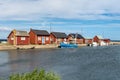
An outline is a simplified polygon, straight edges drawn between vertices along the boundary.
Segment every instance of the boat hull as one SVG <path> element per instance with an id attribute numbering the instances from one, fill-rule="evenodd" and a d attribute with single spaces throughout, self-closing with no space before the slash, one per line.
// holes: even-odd
<path id="1" fill-rule="evenodd" d="M 59 43 L 61 44 L 57 47 L 62 48 L 77 48 L 79 46 L 76 44 L 71 44 Z"/>

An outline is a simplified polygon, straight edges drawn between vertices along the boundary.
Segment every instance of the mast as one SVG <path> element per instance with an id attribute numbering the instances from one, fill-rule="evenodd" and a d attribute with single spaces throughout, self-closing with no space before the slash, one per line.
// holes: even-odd
<path id="1" fill-rule="evenodd" d="M 50 22 L 50 32 L 51 34 L 52 27 Z"/>
<path id="2" fill-rule="evenodd" d="M 75 35 L 75 45 L 77 42 L 77 32 Z"/>

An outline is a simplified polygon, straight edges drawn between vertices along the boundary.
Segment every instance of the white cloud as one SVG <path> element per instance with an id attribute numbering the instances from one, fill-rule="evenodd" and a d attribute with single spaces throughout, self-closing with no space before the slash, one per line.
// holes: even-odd
<path id="1" fill-rule="evenodd" d="M 0 26 L 0 31 L 11 31 L 12 29 L 8 27 L 6 27 Z"/>
<path id="2" fill-rule="evenodd" d="M 110 16 L 100 15 L 106 13 L 110 13 L 114 14 L 115 13 L 120 14 L 120 4 L 119 6 L 120 0 L 1 0 L 0 11 L 0 18 L 3 19 L 12 19 L 16 20 L 17 19 L 26 19 L 37 20 L 47 16 L 50 17 L 64 18 L 85 19 L 115 19 L 120 19 L 120 17 L 116 17 Z"/>

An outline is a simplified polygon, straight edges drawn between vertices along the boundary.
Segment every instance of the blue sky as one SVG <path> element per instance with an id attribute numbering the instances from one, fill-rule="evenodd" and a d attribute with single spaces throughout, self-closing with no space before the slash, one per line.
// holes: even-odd
<path id="1" fill-rule="evenodd" d="M 21 30 L 25 30 L 29 32 L 30 28 L 37 29 L 42 29 L 50 31 L 50 25 L 51 27 L 51 31 L 55 31 L 66 32 L 67 34 L 72 33 L 79 33 L 86 37 L 92 38 L 93 37 L 96 35 L 100 35 L 104 37 L 104 38 L 108 38 L 113 39 L 120 40 L 120 35 L 119 37 L 120 31 L 120 4 L 119 6 L 120 0 L 0 0 L 0 38 L 6 38 L 10 32 L 10 31 L 14 29 Z"/>

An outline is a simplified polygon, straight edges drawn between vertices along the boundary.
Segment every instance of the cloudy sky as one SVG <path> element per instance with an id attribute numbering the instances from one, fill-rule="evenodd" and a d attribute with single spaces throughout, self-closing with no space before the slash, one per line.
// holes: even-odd
<path id="1" fill-rule="evenodd" d="M 0 0 L 0 38 L 6 38 L 12 29 L 23 30 L 29 31 L 30 28 L 37 29 L 42 29 L 50 31 L 50 25 L 51 27 L 51 31 L 57 31 L 69 33 L 79 33 L 83 35 L 85 37 L 92 37 L 96 35 L 100 35 L 104 37 L 105 38 L 115 39 L 120 40 L 120 35 L 119 37 L 120 31 L 120 0 Z"/>

